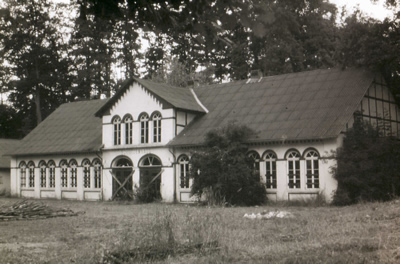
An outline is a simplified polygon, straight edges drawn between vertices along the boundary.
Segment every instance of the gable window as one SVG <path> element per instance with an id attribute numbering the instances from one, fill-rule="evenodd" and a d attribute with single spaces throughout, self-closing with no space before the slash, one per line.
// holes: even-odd
<path id="1" fill-rule="evenodd" d="M 29 162 L 28 166 L 29 176 L 28 187 L 33 187 L 31 188 L 35 187 L 35 167 L 33 162 Z"/>
<path id="2" fill-rule="evenodd" d="M 290 189 L 296 189 L 300 188 L 300 155 L 298 151 L 293 150 L 288 152 L 286 156 L 288 169 L 288 185 Z"/>
<path id="3" fill-rule="evenodd" d="M 39 165 L 40 169 L 40 186 L 41 188 L 45 188 L 46 186 L 46 177 L 47 179 L 46 174 L 46 163 L 43 161 L 41 161 Z"/>
<path id="4" fill-rule="evenodd" d="M 55 165 L 54 161 L 49 161 L 48 165 L 49 169 L 49 188 L 54 188 L 55 186 Z"/>
<path id="5" fill-rule="evenodd" d="M 141 143 L 148 143 L 149 141 L 149 117 L 147 113 L 145 113 L 141 115 L 139 119 L 140 120 L 141 132 Z"/>
<path id="6" fill-rule="evenodd" d="M 114 145 L 120 145 L 121 143 L 121 118 L 119 116 L 115 116 L 117 117 L 114 117 L 112 123 L 113 123 L 114 137 Z"/>
<path id="7" fill-rule="evenodd" d="M 83 181 L 84 188 L 90 188 L 91 185 L 90 178 L 91 180 L 90 175 L 90 165 L 91 165 L 89 160 L 85 159 L 82 163 L 83 169 Z"/>
<path id="8" fill-rule="evenodd" d="M 101 171 L 102 173 L 101 163 L 99 159 L 95 159 L 93 162 L 94 170 L 94 188 L 101 188 Z"/>
<path id="9" fill-rule="evenodd" d="M 133 120 L 132 116 L 128 115 L 124 118 L 125 130 L 125 144 L 132 144 L 133 134 Z"/>
<path id="10" fill-rule="evenodd" d="M 248 157 L 252 159 L 253 163 L 252 167 L 253 171 L 253 173 L 258 174 L 259 176 L 260 170 L 260 156 L 257 152 L 253 151 L 252 151 L 248 153 Z"/>
<path id="11" fill-rule="evenodd" d="M 270 151 L 264 155 L 264 157 L 266 168 L 266 175 L 265 173 L 266 179 L 266 188 L 269 189 L 276 189 L 277 187 L 277 181 L 276 162 L 276 154 Z"/>
<path id="12" fill-rule="evenodd" d="M 19 168 L 20 174 L 20 186 L 22 187 L 26 187 L 26 166 L 25 162 L 21 162 L 19 167 L 20 169 Z"/>
<path id="13" fill-rule="evenodd" d="M 178 159 L 179 166 L 180 180 L 180 187 L 183 188 L 188 188 L 190 187 L 189 178 L 189 159 L 185 154 Z"/>
<path id="14" fill-rule="evenodd" d="M 77 187 L 77 164 L 76 160 L 71 160 L 69 166 L 70 164 L 70 187 Z"/>
<path id="15" fill-rule="evenodd" d="M 158 143 L 156 142 L 161 142 L 161 114 L 157 112 L 152 115 L 153 125 L 153 142 Z"/>
<path id="16" fill-rule="evenodd" d="M 64 160 L 63 159 L 60 163 L 61 181 L 61 187 L 67 187 L 68 185 L 68 165 L 66 161 Z"/>
<path id="17" fill-rule="evenodd" d="M 306 164 L 306 184 L 307 188 L 319 188 L 319 156 L 318 152 L 314 150 L 309 150 L 311 151 L 306 152 L 305 156 Z"/>

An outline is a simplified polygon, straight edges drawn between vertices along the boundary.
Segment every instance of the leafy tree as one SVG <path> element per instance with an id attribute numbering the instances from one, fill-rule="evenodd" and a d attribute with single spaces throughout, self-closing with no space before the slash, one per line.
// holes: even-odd
<path id="1" fill-rule="evenodd" d="M 21 125 L 21 121 L 22 123 L 21 117 L 17 112 L 17 111 L 10 106 L 6 105 L 0 104 L 0 138 L 19 138 L 22 136 Z"/>
<path id="2" fill-rule="evenodd" d="M 10 93 L 9 99 L 16 109 L 20 110 L 22 115 L 38 124 L 62 102 L 65 98 L 64 87 L 68 86 L 68 74 L 66 71 L 68 67 L 69 61 L 61 55 L 62 45 L 59 41 L 59 37 L 57 29 L 58 18 L 50 16 L 50 10 L 54 8 L 52 4 L 45 0 L 18 1 L 14 0 L 6 0 L 5 7 L 2 11 L 3 15 L 0 21 L 0 44 L 2 48 L 2 55 L 7 64 L 10 76 L 15 76 L 8 83 L 8 89 Z"/>
<path id="3" fill-rule="evenodd" d="M 333 168 L 333 173 L 335 178 L 338 182 L 338 187 L 334 197 L 333 203 L 337 205 L 343 205 L 355 203 L 359 201 L 386 201 L 400 195 L 400 142 L 398 138 L 386 137 L 382 137 L 383 130 L 373 128 L 362 120 L 358 119 L 354 124 L 353 128 L 346 133 L 342 148 L 337 151 L 337 166 Z"/>
<path id="4" fill-rule="evenodd" d="M 247 137 L 252 133 L 250 129 L 245 126 L 238 125 L 234 123 L 230 123 L 225 127 L 211 131 L 206 135 L 205 144 L 205 150 L 193 153 L 191 161 L 191 175 L 194 179 L 191 191 L 192 195 L 196 195 L 200 197 L 206 192 L 208 197 L 205 198 L 214 200 L 218 204 L 226 203 L 236 205 L 254 205 L 263 203 L 266 198 L 266 192 L 264 187 L 260 182 L 260 176 L 253 170 L 253 160 L 247 156 L 247 147 L 244 143 Z"/>
<path id="5" fill-rule="evenodd" d="M 399 25 L 400 12 L 392 18 L 387 18 L 382 22 L 366 17 L 359 11 L 346 19 L 344 25 L 340 30 L 335 60 L 343 67 L 367 67 L 381 74 L 397 100 L 398 105 L 400 106 L 400 53 L 398 52 L 400 48 L 400 23 Z"/>

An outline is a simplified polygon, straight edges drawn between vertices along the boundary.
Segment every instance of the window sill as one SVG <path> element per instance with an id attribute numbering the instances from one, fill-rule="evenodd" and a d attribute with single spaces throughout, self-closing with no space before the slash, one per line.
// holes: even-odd
<path id="1" fill-rule="evenodd" d="M 288 192 L 289 194 L 293 193 L 294 194 L 317 194 L 321 191 L 318 189 L 312 189 L 314 190 L 308 189 L 289 189 Z"/>
<path id="2" fill-rule="evenodd" d="M 21 191 L 33 191 L 36 189 L 33 187 L 21 187 Z"/>

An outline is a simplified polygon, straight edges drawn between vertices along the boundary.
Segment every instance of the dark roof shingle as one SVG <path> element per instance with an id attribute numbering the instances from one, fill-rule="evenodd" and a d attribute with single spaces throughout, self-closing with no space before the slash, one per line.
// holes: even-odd
<path id="1" fill-rule="evenodd" d="M 195 145 L 202 144 L 205 134 L 214 128 L 223 126 L 232 120 L 247 125 L 257 133 L 249 141 L 265 141 L 316 139 L 331 138 L 338 136 L 352 116 L 372 82 L 374 77 L 371 73 L 361 69 L 326 69 L 264 77 L 258 82 L 246 83 L 246 81 L 198 87 L 195 91 L 199 99 L 210 112 L 201 117 L 186 128 L 169 144 L 174 146 Z"/>
<path id="2" fill-rule="evenodd" d="M 20 142 L 20 146 L 14 150 L 9 152 L 10 155 L 26 155 L 45 154 L 93 152 L 98 150 L 102 145 L 102 119 L 94 115 L 108 100 L 90 100 L 88 101 L 81 101 L 63 104 L 50 115 L 42 122 Z"/>

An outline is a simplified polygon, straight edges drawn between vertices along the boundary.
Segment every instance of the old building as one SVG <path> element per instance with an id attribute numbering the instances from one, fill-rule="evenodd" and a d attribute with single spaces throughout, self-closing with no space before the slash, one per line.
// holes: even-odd
<path id="1" fill-rule="evenodd" d="M 249 153 L 260 173 L 260 180 L 265 183 L 269 199 L 276 200 L 286 200 L 312 198 L 321 193 L 329 200 L 337 185 L 330 172 L 330 167 L 336 163 L 330 154 L 341 145 L 344 131 L 352 126 L 355 115 L 362 116 L 373 125 L 385 123 L 388 134 L 400 136 L 400 113 L 391 94 L 380 77 L 361 69 L 327 69 L 265 77 L 258 77 L 236 82 L 189 88 L 181 88 L 139 79 L 128 79 L 111 99 L 74 102 L 62 105 L 27 136 L 22 141 L 20 147 L 11 152 L 11 189 L 13 195 L 26 197 L 88 200 L 113 199 L 123 196 L 131 196 L 136 187 L 141 185 L 152 189 L 155 196 L 166 202 L 191 202 L 189 171 L 191 152 L 202 146 L 206 132 L 234 121 L 248 126 L 256 132 L 248 141 Z"/>

